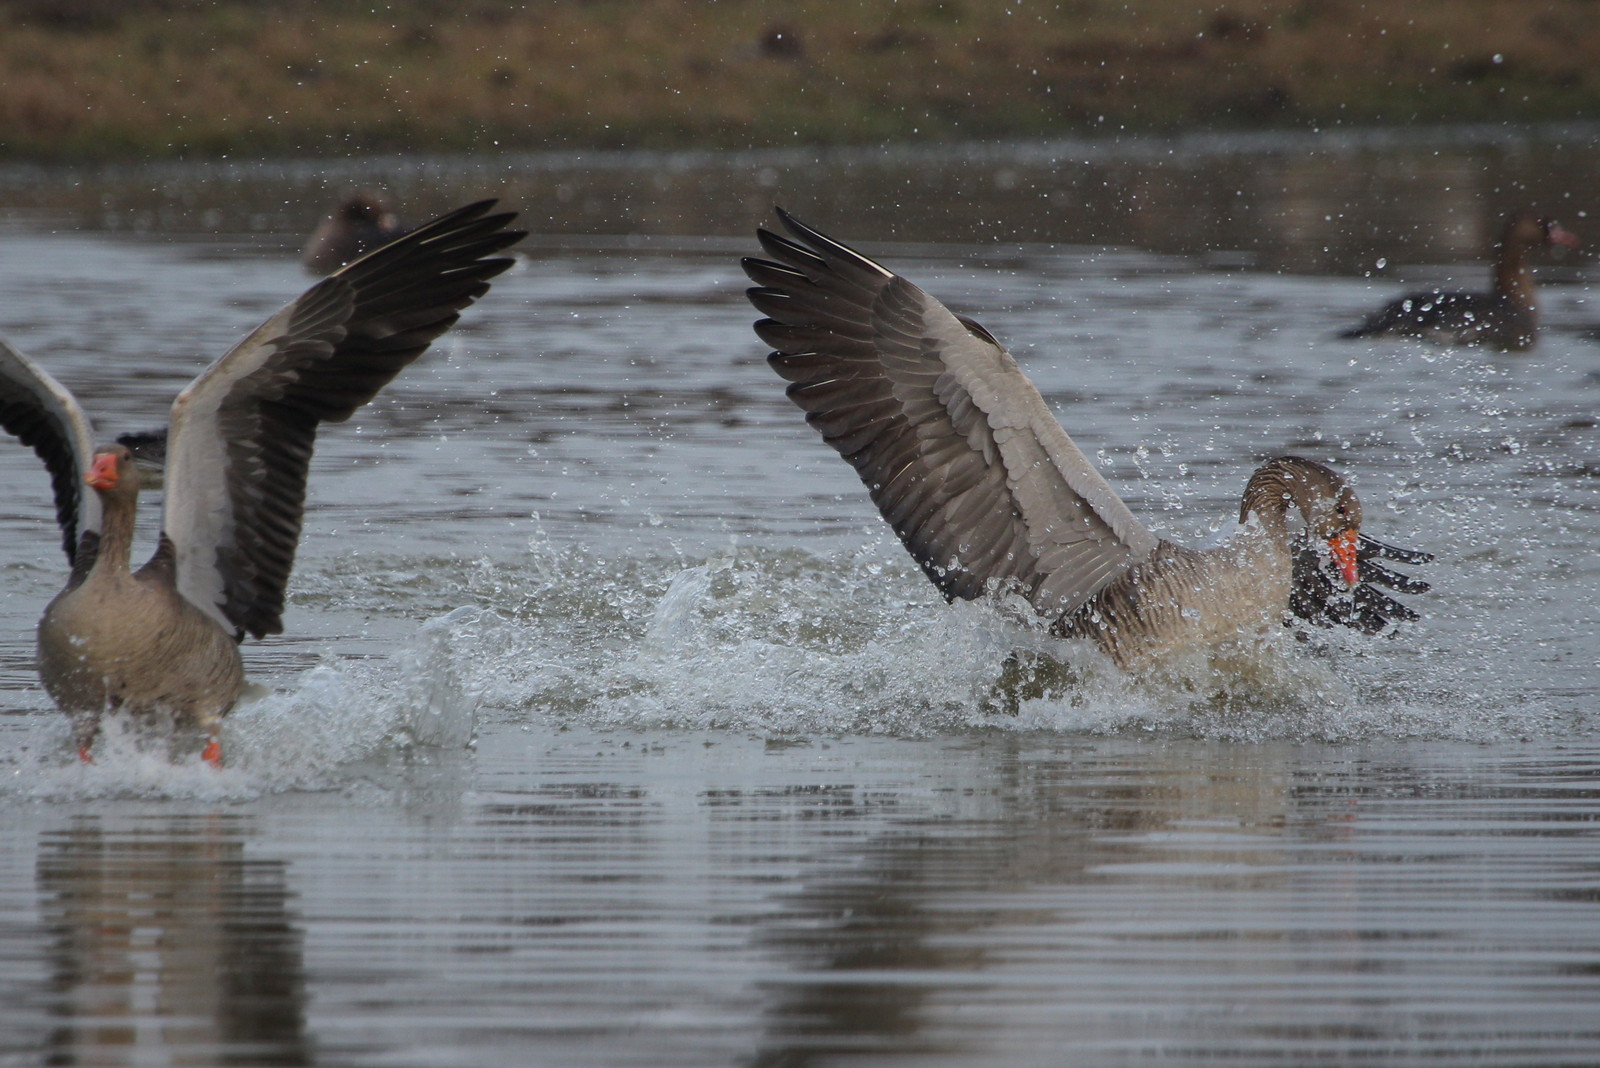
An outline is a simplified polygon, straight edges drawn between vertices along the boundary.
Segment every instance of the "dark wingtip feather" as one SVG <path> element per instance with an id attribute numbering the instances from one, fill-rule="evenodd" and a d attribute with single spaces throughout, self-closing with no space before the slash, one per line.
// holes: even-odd
<path id="1" fill-rule="evenodd" d="M 769 235 L 774 245 L 763 239 L 763 247 L 781 260 L 787 259 L 783 251 L 795 252 L 820 266 L 825 265 L 835 272 L 849 274 L 860 272 L 867 277 L 890 278 L 894 276 L 891 271 L 852 248 L 803 223 L 787 211 L 775 206 L 774 210 L 785 228 L 804 245 L 800 246 L 777 235 Z M 758 230 L 758 240 L 763 232 Z"/>
<path id="2" fill-rule="evenodd" d="M 1420 594 L 1428 592 L 1432 588 L 1429 582 L 1402 574 L 1385 567 L 1370 559 L 1363 559 L 1358 562 L 1359 577 L 1365 582 L 1376 584 L 1405 594 Z"/>
<path id="3" fill-rule="evenodd" d="M 861 258 L 858 253 L 805 224 L 791 214 L 780 207 L 775 206 L 774 210 L 780 220 L 793 236 L 803 242 L 813 250 L 828 250 L 852 259 Z"/>
<path id="4" fill-rule="evenodd" d="M 1294 554 L 1290 610 L 1296 618 L 1321 627 L 1346 626 L 1366 634 L 1378 634 L 1402 622 L 1412 622 L 1422 618 L 1418 612 L 1375 587 L 1381 586 L 1406 594 L 1422 594 L 1431 589 L 1431 583 L 1402 574 L 1375 562 L 1380 558 L 1418 565 L 1432 561 L 1432 554 L 1390 546 L 1362 534 L 1358 551 L 1359 585 L 1348 589 L 1332 572 L 1325 553 L 1310 545 L 1301 545 Z"/>
<path id="5" fill-rule="evenodd" d="M 1375 557 L 1412 565 L 1420 565 L 1430 563 L 1435 559 L 1434 555 L 1423 551 L 1406 549 L 1386 544 L 1362 533 L 1359 538 L 1365 556 L 1368 552 Z"/>
<path id="6" fill-rule="evenodd" d="M 238 454 L 235 470 L 262 469 L 263 476 L 230 491 L 238 514 L 236 545 L 217 548 L 218 567 L 225 575 L 223 613 L 238 631 L 260 636 L 281 632 L 285 585 L 293 564 L 301 527 L 307 468 L 319 422 L 346 420 L 457 321 L 461 311 L 490 290 L 489 280 L 507 270 L 516 260 L 499 254 L 526 235 L 506 228 L 516 213 L 492 211 L 497 201 L 487 198 L 448 212 L 345 266 L 309 290 L 292 305 L 305 319 L 291 319 L 269 376 L 283 388 L 255 397 L 266 430 L 248 439 L 230 440 L 228 448 Z"/>
<path id="7" fill-rule="evenodd" d="M 758 228 L 757 239 L 763 250 L 781 265 L 787 265 L 794 268 L 802 268 L 814 272 L 827 270 L 827 262 L 812 249 L 806 246 L 765 228 Z"/>

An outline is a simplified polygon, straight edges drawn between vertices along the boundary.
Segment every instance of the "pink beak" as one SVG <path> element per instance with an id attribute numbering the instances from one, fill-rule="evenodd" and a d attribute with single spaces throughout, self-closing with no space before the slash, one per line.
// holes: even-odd
<path id="1" fill-rule="evenodd" d="M 119 479 L 117 457 L 111 453 L 100 453 L 94 457 L 90 470 L 85 479 L 86 484 L 95 489 L 105 491 L 116 487 Z"/>

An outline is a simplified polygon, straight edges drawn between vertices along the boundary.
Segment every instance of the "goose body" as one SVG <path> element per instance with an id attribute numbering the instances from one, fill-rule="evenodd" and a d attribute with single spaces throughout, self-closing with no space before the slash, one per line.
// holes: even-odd
<path id="1" fill-rule="evenodd" d="M 1222 641 L 1280 626 L 1290 612 L 1314 623 L 1375 631 L 1416 614 L 1372 585 L 1419 592 L 1427 587 L 1379 565 L 1382 558 L 1422 562 L 1426 555 L 1390 548 L 1359 534 L 1360 502 L 1346 480 L 1321 463 L 1297 457 L 1270 459 L 1253 474 L 1242 497 L 1238 532 L 1220 546 L 1195 550 L 1158 537 L 1141 523 L 1068 436 L 1019 366 L 987 329 L 960 317 L 903 277 L 779 211 L 790 237 L 757 231 L 768 258 L 745 258 L 752 304 L 766 316 L 754 329 L 775 350 L 768 359 L 813 427 L 856 469 L 882 514 L 931 580 L 950 598 L 974 598 L 1005 587 L 1020 592 L 1059 635 L 1091 639 L 1121 666 L 1133 666 L 1181 648 Z"/>
<path id="2" fill-rule="evenodd" d="M 0 425 L 35 450 L 51 474 L 61 539 L 72 570 L 67 586 L 48 606 L 38 627 L 38 668 L 47 692 L 73 720 L 75 741 L 85 760 L 106 712 L 165 717 L 207 734 L 206 760 L 221 763 L 218 729 L 244 687 L 239 640 L 281 632 L 285 590 L 299 540 L 308 465 L 320 422 L 346 420 L 453 324 L 512 261 L 496 255 L 521 237 L 487 200 L 450 213 L 335 273 L 282 309 L 191 382 L 173 403 L 167 432 L 162 527 L 154 556 L 136 570 L 130 560 L 141 477 L 132 451 L 120 442 L 94 450 L 89 421 L 69 391 L 21 353 L 0 340 Z"/>
<path id="3" fill-rule="evenodd" d="M 1578 239 L 1551 219 L 1526 211 L 1510 217 L 1496 246 L 1493 288 L 1486 292 L 1423 291 L 1399 297 L 1339 336 L 1349 338 L 1380 336 L 1407 337 L 1445 345 L 1485 345 L 1512 351 L 1529 349 L 1538 337 L 1537 299 L 1529 257 L 1533 249 L 1549 245 L 1577 246 Z"/>
<path id="4" fill-rule="evenodd" d="M 42 681 L 55 703 L 72 717 L 80 754 L 88 751 L 104 712 L 126 710 L 143 716 L 162 712 L 175 722 L 196 727 L 214 740 L 222 717 L 237 700 L 244 686 L 244 669 L 237 642 L 217 621 L 177 592 L 173 543 L 164 539 L 154 558 L 135 572 L 129 568 L 139 480 L 138 471 L 126 446 L 114 445 L 97 453 L 88 478 L 100 498 L 103 514 L 93 564 L 50 602 L 37 629 L 37 664 Z M 209 750 L 209 760 L 220 761 L 220 749 Z"/>

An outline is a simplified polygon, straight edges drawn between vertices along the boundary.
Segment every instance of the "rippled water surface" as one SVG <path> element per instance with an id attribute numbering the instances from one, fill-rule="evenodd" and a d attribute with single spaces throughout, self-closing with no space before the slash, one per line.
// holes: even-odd
<path id="1" fill-rule="evenodd" d="M 165 762 L 113 732 L 97 765 L 81 768 L 32 671 L 32 626 L 64 576 L 42 469 L 15 441 L 0 445 L 0 1063 L 372 1065 L 1591 1065 L 1600 1060 L 1600 559 L 1600 319 L 1585 258 L 1547 264 L 1544 341 L 1527 355 L 1336 341 L 1332 334 L 1410 281 L 1483 281 L 1481 255 L 1433 246 L 1370 277 L 1337 272 L 1306 212 L 1350 215 L 1408 161 L 1401 153 L 1317 195 L 1261 182 L 1283 160 L 1224 157 L 1191 234 L 1215 234 L 1211 252 L 1177 250 L 1127 231 L 1100 245 L 1048 226 L 1019 241 L 1019 205 L 999 238 L 942 242 L 962 204 L 945 199 L 925 232 L 892 190 L 832 214 L 788 166 L 722 174 L 744 207 L 685 209 L 680 233 L 564 235 L 549 206 L 465 174 L 437 206 L 501 191 L 535 220 L 524 262 L 371 408 L 321 438 L 284 636 L 246 647 L 246 668 L 270 693 L 230 717 L 225 771 Z M 1183 664 L 1158 678 L 1128 678 L 982 604 L 945 605 L 876 516 L 854 474 L 802 424 L 753 334 L 736 259 L 773 198 L 889 263 L 1002 337 L 1129 504 L 1158 532 L 1197 543 L 1224 531 L 1255 463 L 1288 450 L 1328 461 L 1355 478 L 1372 534 L 1437 554 L 1419 621 L 1391 640 L 1324 634 L 1284 642 L 1226 674 Z M 203 181 L 191 209 L 99 229 L 12 178 L 0 242 L 0 331 L 72 387 L 109 433 L 159 424 L 172 395 L 209 360 L 304 287 L 280 196 L 239 207 Z M 1496 212 L 1466 197 L 1454 223 L 1480 249 Z M 1246 255 L 1260 220 L 1277 220 L 1282 257 Z M 102 204 L 185 198 L 174 191 L 107 186 Z M 1370 222 L 1355 257 L 1415 238 Z M 1015 685 L 1015 654 L 1073 665 Z M 1135 171 L 1137 158 L 1106 170 L 1105 189 Z M 1229 187 L 1248 211 L 1218 209 Z M 1586 206 L 1562 214 L 1583 233 Z"/>

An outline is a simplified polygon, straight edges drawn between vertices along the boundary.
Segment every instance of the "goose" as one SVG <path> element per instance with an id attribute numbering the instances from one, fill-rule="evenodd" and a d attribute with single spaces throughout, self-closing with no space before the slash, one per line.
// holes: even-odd
<path id="1" fill-rule="evenodd" d="M 1360 533 L 1361 505 L 1351 484 L 1325 464 L 1293 455 L 1270 458 L 1251 475 L 1241 499 L 1238 532 L 1219 546 L 1197 550 L 1158 537 L 1142 524 L 1069 437 L 1020 367 L 986 328 L 953 312 L 913 283 L 777 208 L 788 238 L 761 227 L 756 235 L 768 258 L 746 257 L 741 264 L 754 285 L 746 294 L 761 315 L 754 332 L 775 350 L 767 359 L 810 424 L 855 468 L 880 511 L 927 576 L 951 600 L 1015 588 L 1058 636 L 1090 639 L 1121 668 L 1142 666 L 1177 650 L 1227 641 L 1294 618 L 1374 633 L 1419 615 L 1374 586 L 1421 593 L 1428 585 L 1391 570 L 1378 561 L 1427 562 L 1427 554 L 1391 547 Z"/>
<path id="2" fill-rule="evenodd" d="M 325 275 L 378 247 L 407 233 L 397 216 L 387 209 L 380 200 L 370 194 L 358 192 L 341 203 L 313 231 L 301 253 L 302 264 L 309 273 Z"/>
<path id="3" fill-rule="evenodd" d="M 169 410 L 162 527 L 154 556 L 132 571 L 130 557 L 141 477 L 133 452 L 120 441 L 95 449 L 90 424 L 73 395 L 28 357 L 0 339 L 0 426 L 36 452 L 51 476 L 61 541 L 71 568 L 67 586 L 49 603 L 37 628 L 38 669 L 46 691 L 71 719 L 78 755 L 87 763 L 104 714 L 118 712 L 140 720 L 162 715 L 205 736 L 204 761 L 221 766 L 220 723 L 242 692 L 244 676 L 238 645 L 245 637 L 281 633 L 286 585 L 300 536 L 308 465 L 320 423 L 345 421 L 446 331 L 513 261 L 497 255 L 524 235 L 506 228 L 515 213 L 492 213 L 493 199 L 453 211 L 323 279 L 262 324 L 185 387 Z"/>
<path id="4" fill-rule="evenodd" d="M 1361 324 L 1338 335 L 1344 338 L 1383 337 L 1410 337 L 1447 345 L 1484 345 L 1510 351 L 1527 350 L 1537 341 L 1537 307 L 1534 282 L 1528 260 L 1532 249 L 1545 246 L 1578 247 L 1580 240 L 1553 220 L 1527 209 L 1510 217 L 1496 246 L 1493 288 L 1488 292 L 1453 292 L 1437 290 L 1412 293 L 1396 299 L 1367 317 Z"/>

